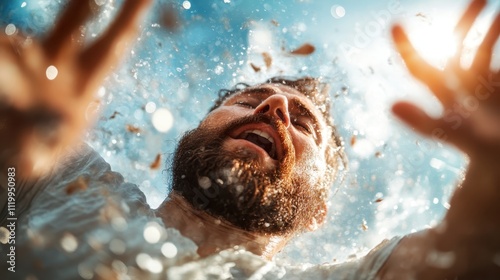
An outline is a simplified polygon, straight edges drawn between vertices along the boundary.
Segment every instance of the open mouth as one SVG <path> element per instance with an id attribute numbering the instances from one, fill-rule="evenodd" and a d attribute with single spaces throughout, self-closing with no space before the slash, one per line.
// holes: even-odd
<path id="1" fill-rule="evenodd" d="M 272 136 L 265 132 L 261 130 L 249 130 L 243 132 L 236 137 L 236 139 L 243 139 L 250 142 L 266 151 L 269 156 L 276 161 L 278 159 L 275 142 Z"/>

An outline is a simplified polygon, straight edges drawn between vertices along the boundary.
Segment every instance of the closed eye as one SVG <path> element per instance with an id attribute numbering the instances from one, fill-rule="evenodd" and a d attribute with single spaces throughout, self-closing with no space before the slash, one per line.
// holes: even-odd
<path id="1" fill-rule="evenodd" d="M 246 107 L 251 109 L 255 109 L 257 107 L 252 104 L 244 101 L 238 101 L 233 104 L 235 104 L 239 106 Z"/>
<path id="2" fill-rule="evenodd" d="M 292 122 L 294 126 L 299 128 L 302 131 L 307 133 L 308 134 L 312 134 L 312 130 L 310 126 L 309 125 L 302 122 L 298 121 L 296 119 Z"/>

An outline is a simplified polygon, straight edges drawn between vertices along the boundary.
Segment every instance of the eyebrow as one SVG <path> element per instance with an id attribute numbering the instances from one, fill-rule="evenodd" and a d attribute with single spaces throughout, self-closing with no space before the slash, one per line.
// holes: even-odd
<path id="1" fill-rule="evenodd" d="M 300 114 L 309 118 L 313 121 L 315 127 L 313 127 L 316 133 L 318 139 L 318 145 L 322 140 L 322 135 L 320 127 L 320 123 L 318 119 L 305 103 L 296 98 L 292 98 L 291 101 L 294 107 L 298 108 Z M 271 88 L 252 88 L 250 89 L 246 89 L 235 95 L 236 96 L 245 94 L 252 95 L 256 95 L 260 97 L 268 97 L 279 92 Z M 299 93 L 304 97 L 308 98 L 305 94 Z M 289 93 L 293 95 L 298 95 L 293 93 Z"/>

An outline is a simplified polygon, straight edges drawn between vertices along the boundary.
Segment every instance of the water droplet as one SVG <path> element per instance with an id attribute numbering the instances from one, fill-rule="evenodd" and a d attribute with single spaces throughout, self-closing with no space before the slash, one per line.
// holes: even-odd
<path id="1" fill-rule="evenodd" d="M 126 250 L 126 245 L 122 240 L 118 239 L 114 239 L 109 243 L 109 247 L 111 251 L 112 252 L 118 255 L 119 255 L 123 254 Z"/>
<path id="2" fill-rule="evenodd" d="M 185 1 L 182 3 L 182 7 L 187 10 L 191 8 L 191 3 L 189 1 Z"/>
<path id="3" fill-rule="evenodd" d="M 236 194 L 239 194 L 237 195 L 241 194 L 241 193 L 244 189 L 245 188 L 241 185 L 237 185 L 236 188 Z"/>
<path id="4" fill-rule="evenodd" d="M 162 234 L 160 226 L 155 222 L 149 222 L 146 226 L 143 233 L 144 239 L 149 243 L 153 244 L 157 243 L 160 239 Z"/>
<path id="5" fill-rule="evenodd" d="M 141 253 L 136 256 L 136 261 L 139 267 L 143 269 L 148 270 L 153 273 L 159 273 L 163 270 L 163 266 L 161 262 L 159 260 L 152 258 L 148 254 L 142 253 Z"/>
<path id="6" fill-rule="evenodd" d="M 153 126 L 160 132 L 166 133 L 168 131 L 172 128 L 174 120 L 173 116 L 169 110 L 164 108 L 160 108 L 153 113 L 152 120 Z"/>
<path id="7" fill-rule="evenodd" d="M 123 217 L 119 216 L 115 217 L 114 216 L 111 220 L 111 224 L 114 229 L 118 231 L 124 231 L 128 226 L 127 222 Z"/>
<path id="8" fill-rule="evenodd" d="M 339 19 L 345 16 L 346 12 L 345 8 L 339 5 L 335 5 L 331 7 L 331 14 L 334 18 Z"/>
<path id="9" fill-rule="evenodd" d="M 156 104 L 153 102 L 149 102 L 145 105 L 145 109 L 147 113 L 154 113 L 154 112 L 156 109 Z"/>
<path id="10" fill-rule="evenodd" d="M 161 262 L 157 259 L 150 259 L 148 262 L 147 267 L 150 272 L 155 273 L 159 273 L 163 270 L 163 266 Z"/>
<path id="11" fill-rule="evenodd" d="M 75 251 L 76 250 L 78 246 L 78 242 L 75 236 L 70 233 L 65 233 L 62 239 L 61 240 L 61 245 L 62 247 L 65 251 L 70 253 Z"/>
<path id="12" fill-rule="evenodd" d="M 167 258 L 173 258 L 177 255 L 178 251 L 176 247 L 173 243 L 167 242 L 162 245 L 161 250 L 162 254 Z"/>
<path id="13" fill-rule="evenodd" d="M 57 77 L 58 73 L 58 69 L 54 66 L 53 65 L 49 66 L 46 70 L 46 76 L 49 80 L 53 80 Z"/>
<path id="14" fill-rule="evenodd" d="M 142 120 L 144 113 L 142 110 L 138 109 L 134 112 L 134 118 L 137 120 Z"/>
<path id="15" fill-rule="evenodd" d="M 224 68 L 222 66 L 218 65 L 217 65 L 214 70 L 215 74 L 220 75 L 224 72 Z"/>
<path id="16" fill-rule="evenodd" d="M 454 252 L 448 252 L 432 251 L 427 255 L 426 262 L 428 265 L 439 268 L 447 268 L 451 267 L 454 263 L 456 258 Z"/>
<path id="17" fill-rule="evenodd" d="M 123 274 L 127 274 L 128 270 L 127 264 L 126 266 L 122 261 L 118 260 L 114 259 L 116 260 L 113 260 L 112 265 L 111 265 L 115 271 L 116 271 Z"/>
<path id="18" fill-rule="evenodd" d="M 14 24 L 8 24 L 5 29 L 5 31 L 6 35 L 10 36 L 15 34 L 17 29 L 16 28 Z"/>
<path id="19" fill-rule="evenodd" d="M 198 183 L 200 187 L 204 189 L 208 189 L 211 185 L 211 181 L 208 177 L 204 176 L 203 176 L 199 178 L 198 179 Z"/>
<path id="20" fill-rule="evenodd" d="M 147 254 L 143 253 L 139 253 L 136 257 L 136 262 L 140 268 L 145 269 L 147 269 L 147 265 L 148 261 L 152 258 Z"/>
<path id="21" fill-rule="evenodd" d="M 97 97 L 99 98 L 103 98 L 105 96 L 106 92 L 106 91 L 105 87 L 100 87 L 98 91 L 97 92 Z"/>
<path id="22" fill-rule="evenodd" d="M 85 264 L 82 264 L 78 265 L 78 272 L 80 276 L 84 279 L 92 279 L 94 275 L 92 269 L 90 268 Z"/>

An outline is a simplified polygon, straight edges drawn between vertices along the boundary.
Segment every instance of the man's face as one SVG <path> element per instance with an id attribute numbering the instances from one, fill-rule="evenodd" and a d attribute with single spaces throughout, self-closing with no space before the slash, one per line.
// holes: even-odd
<path id="1" fill-rule="evenodd" d="M 195 206 L 227 220 L 236 226 L 249 231 L 273 233 L 285 233 L 301 230 L 315 222 L 322 222 L 325 215 L 325 205 L 326 187 L 320 184 L 326 169 L 325 157 L 326 139 L 330 132 L 321 114 L 307 97 L 292 88 L 278 84 L 265 84 L 249 88 L 233 95 L 204 119 L 198 128 L 185 135 L 179 144 L 173 164 L 174 191 L 178 191 Z"/>

